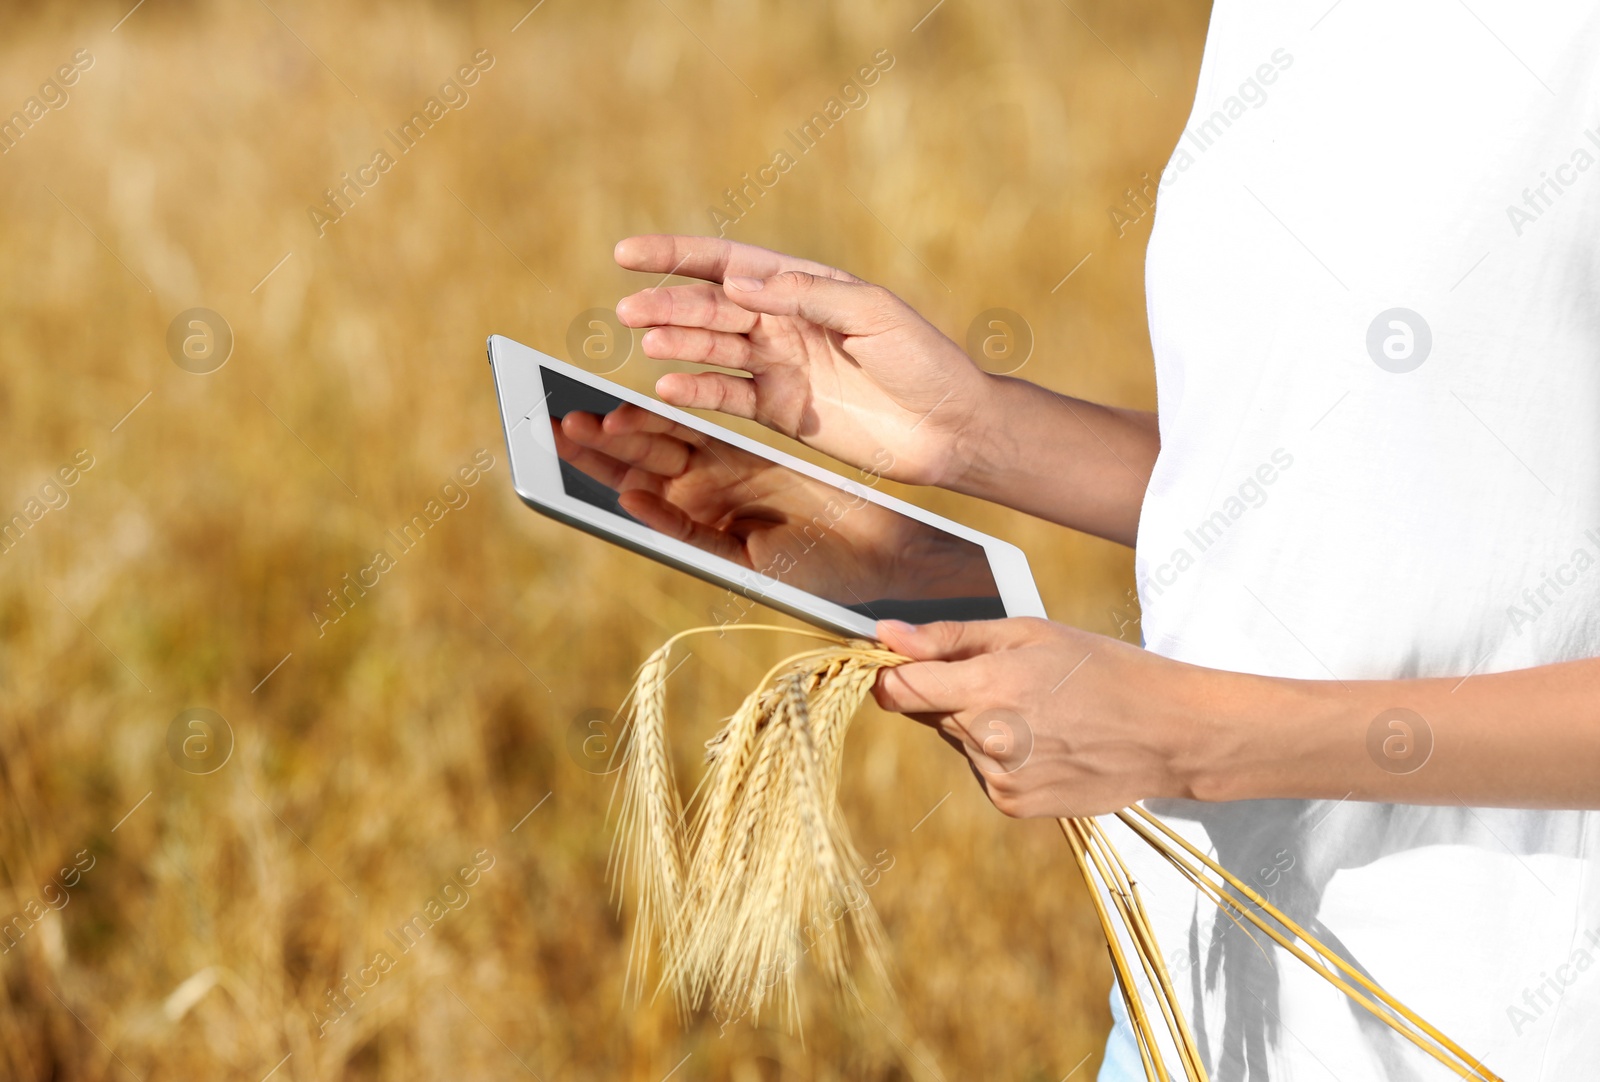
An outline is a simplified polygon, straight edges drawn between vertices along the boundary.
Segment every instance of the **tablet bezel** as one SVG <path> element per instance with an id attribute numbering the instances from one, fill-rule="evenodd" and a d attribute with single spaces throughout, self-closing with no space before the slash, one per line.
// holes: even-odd
<path id="1" fill-rule="evenodd" d="M 785 613 L 843 635 L 874 639 L 874 621 L 838 604 L 595 507 L 567 494 L 562 483 L 546 405 L 548 397 L 538 370 L 541 366 L 748 452 L 983 547 L 1007 616 L 1046 616 L 1024 553 L 1016 546 L 964 526 L 608 380 L 500 335 L 491 335 L 487 345 L 507 445 L 513 486 L 519 497 L 534 510 Z"/>

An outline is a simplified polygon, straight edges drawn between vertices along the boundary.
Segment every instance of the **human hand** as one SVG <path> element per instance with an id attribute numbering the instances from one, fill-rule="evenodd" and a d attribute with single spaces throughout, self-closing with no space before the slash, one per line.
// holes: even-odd
<path id="1" fill-rule="evenodd" d="M 709 552 L 847 606 L 889 597 L 912 599 L 981 595 L 994 590 L 982 549 L 844 491 L 630 404 L 624 404 L 603 416 L 573 411 L 551 424 L 559 457 L 618 494 L 620 507 L 644 525 Z"/>
<path id="2" fill-rule="evenodd" d="M 641 346 L 649 357 L 690 361 L 749 374 L 749 379 L 723 372 L 670 373 L 657 380 L 656 391 L 665 402 L 681 407 L 717 410 L 757 421 L 847 463 L 908 483 L 953 486 L 972 455 L 966 445 L 976 434 L 994 383 L 959 347 L 888 290 L 827 266 L 719 238 L 653 235 L 627 238 L 616 245 L 616 262 L 628 269 L 701 278 L 704 282 L 647 289 L 621 299 L 617 317 L 629 327 L 647 328 Z"/>
<path id="3" fill-rule="evenodd" d="M 1189 709 L 1206 677 L 1220 674 L 1175 662 L 1119 641 L 1041 619 L 1015 618 L 1006 620 L 938 623 L 916 627 L 887 620 L 876 625 L 881 642 L 914 661 L 880 673 L 874 691 L 878 704 L 931 726 L 968 759 L 995 808 L 1013 817 L 1061 817 L 1108 814 L 1144 798 L 1194 796 L 1189 767 L 1195 742 L 1206 733 L 1201 711 Z"/>

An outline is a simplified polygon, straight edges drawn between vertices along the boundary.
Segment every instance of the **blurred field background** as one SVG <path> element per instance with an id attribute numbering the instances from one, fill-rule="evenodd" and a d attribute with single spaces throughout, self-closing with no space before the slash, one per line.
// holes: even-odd
<path id="1" fill-rule="evenodd" d="M 1008 821 L 990 808 L 958 757 L 914 724 L 872 711 L 857 723 L 844 796 L 860 850 L 891 861 L 873 891 L 900 971 L 897 1002 L 869 988 L 867 1012 L 841 1008 L 813 984 L 802 1030 L 675 1018 L 668 1003 L 623 1003 L 624 933 L 604 881 L 610 783 L 571 752 L 574 727 L 618 703 L 638 662 L 668 634 L 709 620 L 723 593 L 534 516 L 511 493 L 483 341 L 495 331 L 561 356 L 573 317 L 646 284 L 611 264 L 612 243 L 631 232 L 712 232 L 710 211 L 880 49 L 895 63 L 835 129 L 728 231 L 731 237 L 821 259 L 892 287 L 960 342 L 976 313 L 999 305 L 1024 315 L 1037 341 L 1023 375 L 1070 393 L 1126 405 L 1154 405 L 1141 276 L 1148 216 L 1120 234 L 1107 213 L 1165 163 L 1191 102 L 1207 5 L 1156 0 L 777 4 L 743 0 L 389 4 L 131 3 L 6 5 L 0 12 L 0 116 L 21 108 L 80 49 L 93 63 L 0 159 L 0 516 L 56 503 L 0 555 L 0 944 L 0 1077 L 23 1079 L 444 1079 L 1090 1079 L 1108 1021 L 1109 968 L 1086 896 L 1054 823 Z M 910 497 L 1024 546 L 1054 618 L 1136 639 L 1130 552 L 968 500 L 920 490 Z M 695 777 L 700 741 L 790 642 L 731 638 L 701 647 L 673 680 L 682 779 Z M 320 237 L 307 211 L 482 49 L 494 60 L 469 94 Z M 494 465 L 347 615 L 320 631 L 312 614 L 448 482 L 482 448 Z M 236 337 L 231 359 L 210 375 L 185 372 L 168 356 L 168 324 L 194 306 L 220 312 Z M 174 716 L 195 706 L 221 714 L 235 746 L 215 773 L 180 770 L 167 745 Z M 481 850 L 491 862 L 461 905 L 404 955 L 387 938 Z M 329 995 L 385 949 L 397 962 L 329 1026 Z M 612 378 L 647 389 L 661 366 L 637 353 Z M 82 450 L 93 460 L 71 488 L 39 490 Z"/>

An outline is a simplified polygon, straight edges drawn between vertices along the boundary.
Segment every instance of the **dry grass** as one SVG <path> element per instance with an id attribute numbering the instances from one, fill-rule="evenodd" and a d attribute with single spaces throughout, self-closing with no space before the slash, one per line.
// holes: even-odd
<path id="1" fill-rule="evenodd" d="M 574 720 L 622 701 L 639 660 L 673 632 L 709 621 L 722 593 L 532 515 L 510 493 L 482 341 L 492 331 L 560 353 L 572 318 L 639 285 L 609 263 L 613 241 L 633 231 L 705 229 L 708 206 L 881 47 L 897 57 L 866 106 L 801 162 L 730 235 L 827 260 L 891 286 L 960 340 L 976 312 L 1000 304 L 1027 315 L 1039 345 L 1023 374 L 1066 392 L 1137 407 L 1154 404 L 1141 290 L 1145 222 L 1119 239 L 1105 211 L 1171 151 L 1192 93 L 1206 8 L 1180 0 L 1073 3 L 1115 56 L 1054 0 L 979 4 L 904 5 L 548 1 L 513 33 L 528 3 L 212 3 L 148 0 L 112 34 L 127 4 L 7 5 L 0 13 L 0 115 L 9 115 L 80 47 L 97 58 L 70 95 L 0 161 L 0 513 L 9 514 L 82 447 L 96 464 L 0 563 L 0 916 L 49 909 L 0 964 L 0 1077 L 26 1079 L 262 1079 L 432 1078 L 584 1078 L 657 1082 L 687 1056 L 676 1080 L 999 1078 L 1088 1078 L 1104 1036 L 1110 975 L 1093 912 L 1049 824 L 1016 824 L 994 813 L 955 756 L 917 727 L 868 709 L 850 733 L 839 800 L 877 881 L 869 890 L 899 973 L 901 1014 L 853 1012 L 800 988 L 805 1044 L 779 1026 L 680 1024 L 669 1002 L 624 1006 L 627 936 L 606 896 L 609 779 L 569 754 Z M 1132 566 L 1127 551 L 951 496 L 915 492 L 914 499 L 1024 545 L 1055 617 L 1117 635 Z M 456 110 L 319 241 L 306 209 L 481 47 L 497 60 Z M 310 616 L 482 447 L 496 465 L 323 636 Z M 722 717 L 778 659 L 777 644 L 706 644 L 670 680 L 674 717 Z M 237 337 L 233 358 L 207 377 L 179 370 L 164 345 L 174 315 L 199 304 L 224 314 Z M 218 710 L 237 739 L 230 761 L 213 775 L 185 774 L 167 753 L 168 722 L 191 705 Z M 446 890 L 479 849 L 495 862 L 408 952 L 388 936 Z M 50 883 L 81 849 L 94 858 L 57 913 Z M 681 779 L 700 772 L 687 748 L 711 734 L 685 727 L 668 760 Z M 656 366 L 635 357 L 615 377 L 648 389 Z M 352 982 L 386 949 L 395 965 L 367 990 Z M 319 1031 L 343 987 L 350 1007 Z"/>

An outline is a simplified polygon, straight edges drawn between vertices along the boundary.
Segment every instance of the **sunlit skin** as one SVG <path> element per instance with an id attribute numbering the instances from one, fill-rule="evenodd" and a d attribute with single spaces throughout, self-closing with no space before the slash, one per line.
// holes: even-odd
<path id="1" fill-rule="evenodd" d="M 724 443 L 714 446 L 699 433 L 649 411 L 626 404 L 603 416 L 575 411 L 552 424 L 559 456 L 618 494 L 622 508 L 645 525 L 714 554 L 844 605 L 884 598 L 930 598 L 980 595 L 994 592 L 980 550 L 911 519 Z"/>
<path id="2" fill-rule="evenodd" d="M 1097 815 L 1149 797 L 1233 800 L 1264 798 L 1340 799 L 1510 807 L 1600 809 L 1600 658 L 1467 678 L 1343 682 L 1290 680 L 1224 672 L 1174 661 L 1110 638 L 1046 620 L 1008 620 L 911 626 L 881 621 L 876 630 L 884 644 L 915 660 L 882 674 L 874 690 L 879 704 L 932 726 L 967 755 L 997 808 L 1016 816 Z M 894 479 L 951 488 L 1131 546 L 1159 442 L 1155 414 L 1101 406 L 980 370 L 957 345 L 891 293 L 831 267 L 712 237 L 640 236 L 619 242 L 615 259 L 627 269 L 700 281 L 641 290 L 618 302 L 621 322 L 645 330 L 641 346 L 649 357 L 702 363 L 708 371 L 662 375 L 656 392 L 670 404 L 751 418 L 858 468 L 884 447 L 895 457 Z M 1435 742 L 1427 768 L 1411 774 L 1390 774 L 1368 758 L 1365 741 L 1372 718 L 1398 706 L 1426 717 Z M 1024 719 L 1032 740 L 988 741 L 982 718 L 999 709 Z"/>

